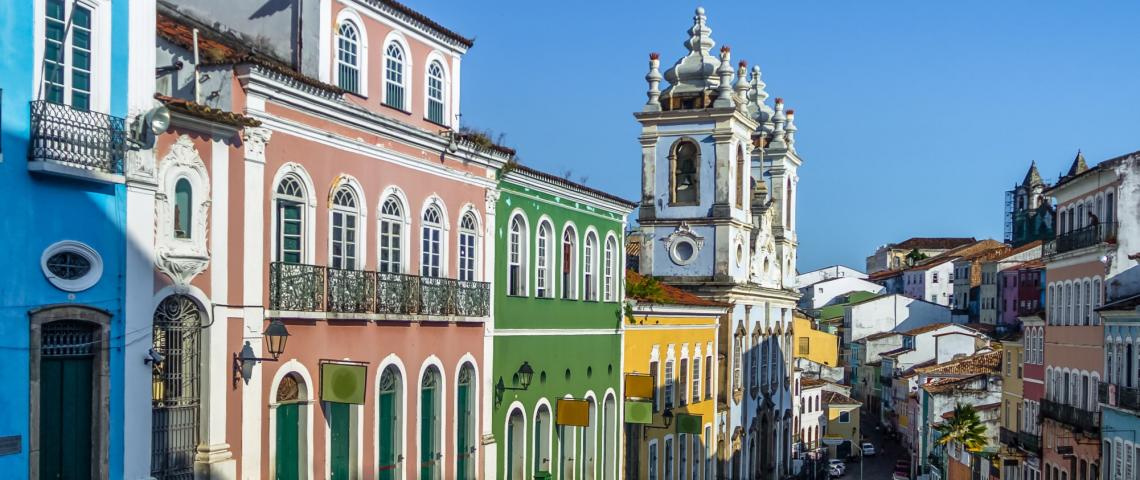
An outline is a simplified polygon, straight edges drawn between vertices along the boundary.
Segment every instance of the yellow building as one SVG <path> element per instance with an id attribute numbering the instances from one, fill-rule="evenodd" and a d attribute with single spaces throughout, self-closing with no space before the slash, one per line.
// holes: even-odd
<path id="1" fill-rule="evenodd" d="M 999 438 L 1001 443 L 997 463 L 1001 469 L 1001 480 L 1017 479 L 1019 468 L 1018 463 L 1026 455 L 1019 449 L 1018 433 L 1023 425 L 1022 419 L 1023 373 L 1022 363 L 1024 350 L 1020 337 L 1012 341 L 1003 342 L 1002 346 L 1004 351 L 1002 361 L 1002 390 L 1001 413 Z M 1008 468 L 1005 460 L 1010 460 Z"/>
<path id="2" fill-rule="evenodd" d="M 717 343 L 718 322 L 728 311 L 729 305 L 704 299 L 631 272 L 627 272 L 626 293 L 627 307 L 624 324 L 624 373 L 626 377 L 625 478 L 715 478 L 715 453 L 723 448 L 723 439 L 719 439 L 715 430 L 717 410 L 717 390 L 721 375 L 718 366 Z"/>
<path id="3" fill-rule="evenodd" d="M 860 454 L 861 437 L 860 424 L 860 411 L 861 403 L 839 392 L 825 389 L 822 393 L 822 400 L 826 410 L 827 419 L 824 439 L 824 443 L 828 445 L 830 458 L 843 458 L 847 456 Z"/>
<path id="4" fill-rule="evenodd" d="M 795 338 L 795 346 L 794 357 L 798 359 L 802 358 L 817 364 L 833 368 L 838 366 L 839 360 L 839 336 L 815 329 L 812 321 L 797 310 L 794 315 L 793 334 Z"/>

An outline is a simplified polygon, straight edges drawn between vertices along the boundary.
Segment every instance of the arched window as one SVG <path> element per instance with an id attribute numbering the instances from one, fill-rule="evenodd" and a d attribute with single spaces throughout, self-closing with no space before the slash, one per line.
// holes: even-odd
<path id="1" fill-rule="evenodd" d="M 380 214 L 379 243 L 379 271 L 383 273 L 403 273 L 403 240 L 404 218 L 403 209 L 399 200 L 394 196 L 390 196 L 382 205 Z"/>
<path id="2" fill-rule="evenodd" d="M 427 116 L 428 120 L 438 124 L 447 125 L 445 114 L 445 87 L 444 72 L 442 64 L 438 61 L 432 61 L 428 67 L 427 76 L 427 97 L 428 101 Z"/>
<path id="3" fill-rule="evenodd" d="M 475 369 L 469 364 L 464 364 L 460 370 L 456 393 L 456 429 L 457 433 L 456 448 L 456 476 L 457 480 L 477 479 L 475 472 L 476 468 L 475 456 L 477 437 L 479 433 L 476 422 L 478 415 L 476 408 L 477 393 L 476 388 Z"/>
<path id="4" fill-rule="evenodd" d="M 672 170 L 670 186 L 673 204 L 694 205 L 699 203 L 699 171 L 700 155 L 699 146 L 691 140 L 683 139 L 674 144 L 670 157 Z"/>
<path id="5" fill-rule="evenodd" d="M 745 171 L 745 160 L 742 146 L 738 146 L 736 168 L 737 192 L 736 197 L 736 208 L 743 208 L 745 196 L 745 180 L 746 176 Z"/>
<path id="6" fill-rule="evenodd" d="M 331 244 L 331 267 L 338 269 L 358 269 L 357 259 L 358 223 L 358 201 L 355 194 L 349 186 L 341 186 L 333 196 L 330 240 Z"/>
<path id="7" fill-rule="evenodd" d="M 361 57 L 358 53 L 359 45 L 359 33 L 355 25 L 350 21 L 344 21 L 340 26 L 338 31 L 337 74 L 337 82 L 339 87 L 347 91 L 360 94 L 360 68 L 360 61 Z"/>
<path id="8" fill-rule="evenodd" d="M 576 233 L 573 227 L 567 226 L 564 231 L 562 239 L 562 267 L 561 272 L 562 298 L 567 299 L 575 299 L 577 296 L 577 238 Z"/>
<path id="9" fill-rule="evenodd" d="M 604 300 L 608 302 L 616 301 L 616 294 L 618 287 L 618 279 L 617 274 L 618 270 L 616 254 L 616 240 L 611 236 L 606 239 L 603 261 L 604 279 L 603 277 L 604 291 Z"/>
<path id="10" fill-rule="evenodd" d="M 186 239 L 191 237 L 191 227 L 193 203 L 192 187 L 190 181 L 185 178 L 181 178 L 176 182 L 175 189 L 174 230 L 174 237 Z"/>
<path id="11" fill-rule="evenodd" d="M 405 58 L 404 51 L 398 43 L 392 42 L 387 46 L 385 54 L 385 91 L 384 104 L 402 110 L 406 110 L 405 101 L 405 89 L 404 82 Z"/>
<path id="12" fill-rule="evenodd" d="M 308 386 L 300 375 L 292 372 L 285 375 L 279 383 L 275 396 L 276 407 L 272 411 L 274 416 L 275 434 L 274 451 L 272 452 L 274 469 L 273 478 L 303 478 L 303 474 L 307 469 L 308 428 L 309 404 Z"/>
<path id="13" fill-rule="evenodd" d="M 742 381 L 742 368 L 743 358 L 742 349 L 743 335 L 742 333 L 738 333 L 733 345 L 733 368 L 732 372 L 733 376 L 733 389 L 738 390 L 743 388 Z"/>
<path id="14" fill-rule="evenodd" d="M 200 400 L 201 333 L 204 315 L 196 302 L 189 297 L 181 295 L 173 295 L 162 299 L 153 316 L 152 349 L 164 359 L 152 366 L 152 460 L 152 477 L 167 478 L 193 472 L 195 455 L 199 438 L 199 417 L 187 415 L 190 408 L 196 408 Z M 70 331 L 69 338 L 83 338 Z"/>
<path id="15" fill-rule="evenodd" d="M 420 473 L 418 478 L 424 480 L 440 480 L 442 473 L 438 460 L 442 454 L 441 433 L 440 429 L 441 421 L 443 398 L 441 375 L 437 367 L 431 366 L 425 372 L 421 380 L 420 397 L 420 420 L 419 431 Z"/>
<path id="16" fill-rule="evenodd" d="M 399 370 L 394 366 L 388 365 L 382 373 L 379 384 L 378 407 L 378 436 L 377 449 L 379 469 L 378 480 L 395 480 L 403 478 L 402 472 L 403 444 L 403 380 Z"/>
<path id="17" fill-rule="evenodd" d="M 597 236 L 593 231 L 587 233 L 584 248 L 583 263 L 585 300 L 590 301 L 598 301 L 597 283 L 597 251 L 598 245 Z"/>
<path id="18" fill-rule="evenodd" d="M 1093 325 L 1100 325 L 1100 317 L 1096 310 L 1100 308 L 1103 294 L 1101 290 L 1101 282 L 1099 278 L 1093 280 L 1092 287 L 1092 300 L 1093 310 L 1091 314 Z"/>
<path id="19" fill-rule="evenodd" d="M 664 371 L 664 398 L 665 408 L 670 408 L 674 406 L 674 360 L 670 358 L 666 360 Z"/>
<path id="20" fill-rule="evenodd" d="M 553 240 L 552 228 L 549 222 L 543 220 L 539 226 L 536 238 L 536 296 L 544 298 L 553 297 L 553 289 L 552 285 L 554 260 L 553 255 L 554 249 L 552 244 Z"/>
<path id="21" fill-rule="evenodd" d="M 515 215 L 511 220 L 509 229 L 508 240 L 508 295 L 523 296 L 527 295 L 526 267 L 528 263 L 527 252 L 528 235 L 527 228 L 521 215 Z"/>
<path id="22" fill-rule="evenodd" d="M 421 276 L 428 277 L 440 277 L 442 261 L 442 244 L 443 216 L 437 206 L 431 206 L 425 211 L 423 216 L 421 258 Z"/>
<path id="23" fill-rule="evenodd" d="M 277 237 L 275 257 L 277 261 L 288 263 L 301 263 L 304 258 L 304 220 L 303 209 L 306 199 L 306 193 L 300 181 L 297 177 L 291 175 L 284 178 L 277 187 L 275 203 Z"/>
<path id="24" fill-rule="evenodd" d="M 459 232 L 459 258 L 458 260 L 459 280 L 466 281 L 474 281 L 476 277 L 476 255 L 477 221 L 473 212 L 467 212 L 461 220 Z"/>

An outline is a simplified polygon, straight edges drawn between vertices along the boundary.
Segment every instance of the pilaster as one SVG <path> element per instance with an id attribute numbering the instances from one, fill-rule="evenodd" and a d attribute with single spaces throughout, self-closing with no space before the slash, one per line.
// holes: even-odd
<path id="1" fill-rule="evenodd" d="M 480 442 L 482 450 L 483 478 L 492 479 L 497 478 L 497 445 L 493 432 L 493 388 L 487 388 L 494 383 L 488 379 L 493 379 L 494 339 L 495 295 L 490 295 L 490 303 L 489 316 L 484 324 L 483 357 L 480 361 L 482 371 L 479 378 L 485 379 L 479 390 L 482 394 L 481 403 L 481 435 Z M 491 188 L 485 192 L 485 215 L 483 248 L 484 264 L 483 273 L 485 281 L 490 283 L 490 291 L 495 293 L 495 286 L 496 210 L 500 193 L 497 189 Z"/>
<path id="2" fill-rule="evenodd" d="M 272 131 L 266 128 L 245 128 L 243 135 L 245 186 L 244 190 L 243 249 L 243 308 L 243 335 L 257 354 L 263 357 L 261 332 L 264 327 L 264 273 L 266 261 L 264 249 L 265 148 L 272 135 Z M 241 466 L 242 478 L 251 479 L 261 478 L 262 387 L 263 373 L 262 363 L 258 363 L 254 366 L 250 380 L 242 385 L 242 451 Z"/>

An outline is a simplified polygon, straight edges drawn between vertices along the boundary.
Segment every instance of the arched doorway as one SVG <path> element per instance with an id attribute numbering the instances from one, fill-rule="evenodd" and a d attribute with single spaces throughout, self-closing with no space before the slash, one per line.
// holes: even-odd
<path id="1" fill-rule="evenodd" d="M 299 480 L 307 477 L 308 445 L 307 419 L 308 394 L 308 387 L 303 379 L 296 373 L 289 373 L 282 378 L 275 393 L 275 404 L 271 406 L 274 413 L 274 472 L 273 477 L 278 480 Z"/>
<path id="2" fill-rule="evenodd" d="M 476 435 L 477 429 L 475 421 L 477 417 L 476 411 L 475 370 L 470 364 L 464 364 L 459 373 L 457 386 L 456 409 L 457 434 L 456 443 L 456 479 L 461 480 L 476 479 L 475 470 Z"/>
<path id="3" fill-rule="evenodd" d="M 583 438 L 581 442 L 580 464 L 582 473 L 580 478 L 584 480 L 596 480 L 596 449 L 597 421 L 597 410 L 596 403 L 592 397 L 587 399 L 588 403 L 589 424 L 582 429 Z"/>
<path id="4" fill-rule="evenodd" d="M 157 479 L 189 478 L 193 476 L 200 431 L 200 336 L 203 314 L 197 303 L 189 297 L 182 295 L 171 295 L 161 301 L 153 316 L 153 348 L 163 360 L 152 365 L 152 449 L 151 476 Z"/>
<path id="5" fill-rule="evenodd" d="M 616 403 L 613 395 L 607 395 L 603 408 L 603 428 L 601 452 L 602 456 L 602 480 L 614 480 L 616 476 L 617 429 L 616 420 Z"/>
<path id="6" fill-rule="evenodd" d="M 420 457 L 420 480 L 438 480 L 442 474 L 439 461 L 442 456 L 440 432 L 441 416 L 441 406 L 443 402 L 440 371 L 433 366 L 428 368 L 425 372 L 421 382 L 420 397 L 420 439 L 419 449 Z"/>
<path id="7" fill-rule="evenodd" d="M 388 365 L 381 375 L 379 383 L 378 406 L 378 480 L 396 480 L 402 478 L 401 460 L 403 456 L 402 419 L 403 380 L 399 370 L 394 366 Z"/>
<path id="8" fill-rule="evenodd" d="M 525 431 L 525 422 L 523 414 L 521 410 L 515 409 L 510 414 L 506 427 L 506 446 L 505 450 L 506 466 L 506 480 L 523 480 L 525 477 L 525 471 L 526 467 L 524 453 Z"/>

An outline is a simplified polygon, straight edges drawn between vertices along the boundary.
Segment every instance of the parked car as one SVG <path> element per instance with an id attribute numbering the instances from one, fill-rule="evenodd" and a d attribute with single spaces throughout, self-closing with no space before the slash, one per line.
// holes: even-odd
<path id="1" fill-rule="evenodd" d="M 838 478 L 843 476 L 845 472 L 844 469 L 834 465 L 829 467 L 829 478 Z"/>
<path id="2" fill-rule="evenodd" d="M 846 471 L 846 466 L 842 459 L 829 459 L 829 469 L 838 469 L 842 473 Z"/>
<path id="3" fill-rule="evenodd" d="M 876 450 L 873 444 L 869 442 L 864 442 L 861 447 L 863 456 L 875 456 Z"/>

